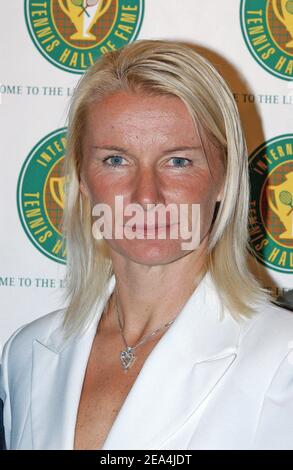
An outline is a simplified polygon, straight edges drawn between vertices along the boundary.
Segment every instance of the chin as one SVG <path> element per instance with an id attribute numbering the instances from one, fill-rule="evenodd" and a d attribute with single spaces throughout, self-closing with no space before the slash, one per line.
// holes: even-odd
<path id="1" fill-rule="evenodd" d="M 121 240 L 121 243 L 114 243 L 116 244 L 109 243 L 111 246 L 111 250 L 136 263 L 150 266 L 155 265 L 161 265 L 168 264 L 186 255 L 189 252 L 181 249 L 181 241 L 175 240 Z"/>

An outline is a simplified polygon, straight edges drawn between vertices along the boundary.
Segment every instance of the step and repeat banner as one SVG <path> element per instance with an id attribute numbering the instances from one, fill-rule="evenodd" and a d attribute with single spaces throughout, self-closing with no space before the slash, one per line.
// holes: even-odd
<path id="1" fill-rule="evenodd" d="M 62 165 L 66 143 L 66 117 L 70 98 L 79 79 L 87 68 L 101 55 L 139 39 L 167 39 L 187 41 L 197 45 L 199 51 L 213 63 L 228 82 L 234 94 L 241 116 L 249 151 L 252 190 L 249 217 L 251 258 L 257 258 L 256 269 L 264 284 L 278 296 L 293 288 L 293 137 L 292 131 L 293 111 L 293 0 L 124 0 L 12 0 L 1 3 L 0 25 L 1 69 L 0 84 L 1 114 L 0 118 L 1 146 L 0 201 L 1 208 L 0 275 L 1 312 L 0 321 L 0 348 L 12 332 L 21 325 L 63 306 L 64 279 L 66 266 L 66 249 L 62 244 L 60 227 L 63 205 Z"/>

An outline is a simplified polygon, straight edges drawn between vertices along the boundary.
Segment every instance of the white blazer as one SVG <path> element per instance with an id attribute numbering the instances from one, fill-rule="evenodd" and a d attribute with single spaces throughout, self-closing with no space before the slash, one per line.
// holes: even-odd
<path id="1" fill-rule="evenodd" d="M 252 319 L 237 323 L 226 310 L 224 320 L 219 320 L 219 299 L 209 273 L 207 273 L 187 302 L 174 322 L 161 338 L 146 360 L 119 413 L 104 443 L 103 450 L 118 449 L 166 449 L 170 450 L 205 449 L 293 449 L 293 315 L 288 310 L 269 304 L 257 312 Z M 63 310 L 55 311 L 21 328 L 6 343 L 3 354 L 1 395 L 4 401 L 4 420 L 7 449 L 73 449 L 75 426 L 80 396 L 89 354 L 103 306 L 101 304 L 95 321 L 87 332 L 77 340 L 63 341 L 61 323 Z M 113 274 L 108 287 L 108 296 L 112 292 L 116 281 Z"/>

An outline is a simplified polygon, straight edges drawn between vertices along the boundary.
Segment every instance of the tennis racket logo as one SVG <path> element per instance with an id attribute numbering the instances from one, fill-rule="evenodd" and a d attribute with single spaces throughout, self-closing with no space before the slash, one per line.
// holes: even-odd
<path id="1" fill-rule="evenodd" d="M 95 35 L 90 32 L 92 28 L 99 18 L 105 14 L 109 8 L 112 0 L 58 0 L 59 5 L 64 14 L 68 17 L 73 24 L 76 30 L 76 32 L 70 36 L 70 39 L 77 40 L 95 41 L 97 39 Z"/>

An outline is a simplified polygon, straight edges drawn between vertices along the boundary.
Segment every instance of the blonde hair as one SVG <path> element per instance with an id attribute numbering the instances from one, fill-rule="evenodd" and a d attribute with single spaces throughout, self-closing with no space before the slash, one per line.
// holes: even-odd
<path id="1" fill-rule="evenodd" d="M 104 240 L 96 241 L 92 235 L 92 220 L 90 202 L 80 191 L 79 185 L 82 156 L 82 138 L 85 128 L 86 116 L 89 104 L 118 90 L 137 91 L 152 95 L 172 95 L 180 98 L 187 106 L 194 120 L 203 127 L 209 139 L 213 140 L 222 150 L 225 168 L 225 179 L 223 196 L 209 236 L 206 270 L 210 272 L 222 302 L 222 306 L 226 306 L 235 318 L 251 316 L 258 306 L 271 300 L 269 291 L 262 287 L 249 268 L 248 263 L 248 223 L 249 183 L 247 151 L 238 111 L 232 94 L 223 78 L 207 60 L 196 52 L 193 47 L 180 42 L 161 40 L 139 40 L 118 50 L 106 54 L 87 70 L 75 90 L 69 111 L 68 138 L 65 160 L 65 173 L 68 178 L 65 193 L 65 203 L 63 225 L 63 232 L 67 247 L 67 284 L 66 297 L 69 301 L 64 320 L 65 330 L 68 336 L 84 331 L 96 315 L 98 303 L 104 302 L 109 279 L 113 273 L 111 260 Z"/>

